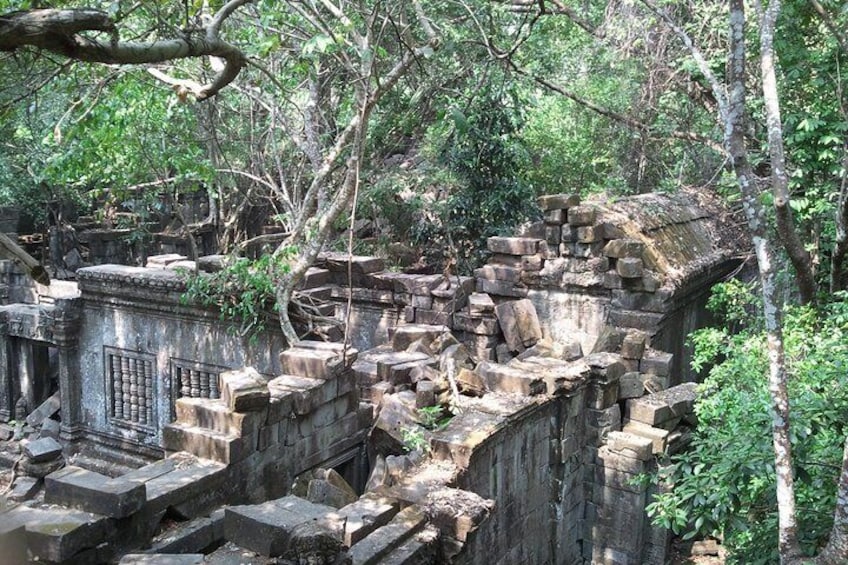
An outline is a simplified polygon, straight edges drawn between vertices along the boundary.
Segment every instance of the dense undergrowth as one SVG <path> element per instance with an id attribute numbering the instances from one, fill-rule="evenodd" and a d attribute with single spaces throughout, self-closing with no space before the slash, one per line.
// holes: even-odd
<path id="1" fill-rule="evenodd" d="M 739 281 L 718 285 L 709 306 L 721 318 L 720 325 L 697 331 L 692 337 L 696 370 L 712 365 L 701 387 L 696 405 L 698 424 L 689 451 L 673 457 L 665 479 L 674 485 L 670 492 L 658 495 L 648 509 L 655 523 L 671 528 L 685 538 L 710 535 L 722 539 L 729 552 L 728 563 L 753 564 L 777 563 L 777 509 L 769 391 L 767 387 L 768 358 L 758 302 L 751 289 Z M 831 525 L 844 439 L 848 426 L 848 294 L 842 292 L 820 309 L 791 307 L 785 311 L 785 339 L 792 417 L 791 430 L 800 540 L 805 554 L 812 555 L 826 542 Z"/>

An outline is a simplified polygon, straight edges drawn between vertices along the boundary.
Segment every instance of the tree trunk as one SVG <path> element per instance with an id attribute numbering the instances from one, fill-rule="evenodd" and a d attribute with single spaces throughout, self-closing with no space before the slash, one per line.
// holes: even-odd
<path id="1" fill-rule="evenodd" d="M 744 0 L 730 0 L 730 45 L 729 80 L 730 94 L 725 139 L 743 198 L 743 206 L 756 253 L 762 290 L 769 363 L 769 387 L 772 403 L 772 434 L 775 462 L 779 531 L 779 552 L 782 563 L 789 563 L 800 556 L 798 541 L 791 448 L 789 430 L 790 415 L 784 347 L 782 333 L 781 303 L 777 281 L 774 251 L 769 236 L 766 211 L 761 201 L 748 157 L 744 138 L 746 113 L 745 104 L 746 97 L 745 82 L 746 77 L 744 32 L 745 28 Z"/>
<path id="2" fill-rule="evenodd" d="M 835 223 L 836 235 L 831 263 L 830 282 L 830 290 L 831 294 L 841 290 L 846 290 L 846 285 L 845 259 L 848 254 L 848 168 L 848 146 L 846 146 L 843 161 L 843 167 L 842 178 L 837 206 Z"/>
<path id="3" fill-rule="evenodd" d="M 837 498 L 834 513 L 834 520 L 828 544 L 819 555 L 818 562 L 823 565 L 838 565 L 848 563 L 848 437 L 844 445 L 842 469 L 837 490 Z"/>
<path id="4" fill-rule="evenodd" d="M 815 302 L 816 287 L 811 258 L 796 230 L 791 209 L 789 205 L 790 198 L 782 129 L 782 125 L 775 70 L 774 35 L 776 21 L 781 9 L 780 0 L 771 0 L 766 9 L 761 27 L 760 40 L 762 87 L 767 124 L 771 170 L 771 181 L 778 235 L 780 242 L 787 253 L 795 270 L 795 278 L 799 290 L 801 302 L 805 304 Z"/>

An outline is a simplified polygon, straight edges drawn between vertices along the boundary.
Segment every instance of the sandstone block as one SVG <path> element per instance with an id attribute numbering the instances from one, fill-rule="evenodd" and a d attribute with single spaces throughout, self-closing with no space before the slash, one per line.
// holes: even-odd
<path id="1" fill-rule="evenodd" d="M 350 547 L 378 528 L 386 524 L 398 513 L 399 505 L 398 500 L 383 497 L 373 492 L 368 492 L 356 501 L 340 509 L 337 514 L 346 520 L 343 541 L 346 546 Z"/>
<path id="2" fill-rule="evenodd" d="M 624 282 L 621 276 L 614 272 L 611 271 L 604 274 L 604 280 L 603 284 L 605 288 L 610 289 L 620 289 L 624 287 Z"/>
<path id="3" fill-rule="evenodd" d="M 574 207 L 570 207 L 567 214 L 568 218 L 568 223 L 573 226 L 585 226 L 592 225 L 595 221 L 597 213 L 596 209 L 591 206 L 578 206 Z"/>
<path id="4" fill-rule="evenodd" d="M 643 379 L 640 373 L 636 372 L 628 372 L 621 376 L 619 383 L 619 392 L 618 396 L 619 400 L 634 398 L 639 398 L 644 394 L 645 390 Z"/>
<path id="5" fill-rule="evenodd" d="M 476 277 L 491 281 L 501 281 L 515 283 L 520 282 L 521 273 L 521 269 L 517 267 L 493 264 L 489 264 L 478 269 L 474 272 Z"/>
<path id="6" fill-rule="evenodd" d="M 450 323 L 451 315 L 449 312 L 442 312 L 434 310 L 420 309 L 421 308 L 415 310 L 415 323 L 417 324 L 446 326 Z"/>
<path id="7" fill-rule="evenodd" d="M 580 205 L 580 197 L 576 194 L 553 194 L 551 195 L 543 195 L 538 197 L 537 200 L 540 209 L 545 212 L 555 210 L 565 210 Z"/>
<path id="8" fill-rule="evenodd" d="M 553 210 L 548 210 L 543 213 L 544 222 L 546 223 L 546 227 L 551 226 L 561 226 L 566 220 L 566 214 L 564 209 L 555 209 Z"/>
<path id="9" fill-rule="evenodd" d="M 488 237 L 487 247 L 490 252 L 494 253 L 517 256 L 532 255 L 539 251 L 540 240 L 532 238 L 508 237 Z"/>
<path id="10" fill-rule="evenodd" d="M 545 239 L 548 244 L 556 250 L 561 241 L 562 235 L 562 230 L 561 226 L 557 225 L 547 225 L 545 229 Z"/>
<path id="11" fill-rule="evenodd" d="M 625 431 L 611 431 L 607 437 L 607 448 L 612 452 L 643 461 L 648 461 L 652 459 L 653 451 L 653 441 L 649 439 L 636 434 L 632 434 Z"/>
<path id="12" fill-rule="evenodd" d="M 423 528 L 426 522 L 426 517 L 417 506 L 413 505 L 406 508 L 390 520 L 388 524 L 376 529 L 351 547 L 349 551 L 353 563 L 364 565 L 375 565 L 382 562 L 394 548 L 398 547 Z"/>
<path id="13" fill-rule="evenodd" d="M 480 293 L 472 293 L 469 297 L 469 310 L 472 315 L 479 314 L 493 314 L 495 306 L 494 302 L 488 294 Z"/>
<path id="14" fill-rule="evenodd" d="M 616 260 L 616 273 L 624 279 L 633 279 L 642 277 L 644 272 L 644 266 L 641 259 L 627 257 Z"/>
<path id="15" fill-rule="evenodd" d="M 603 237 L 603 230 L 601 226 L 595 225 L 589 225 L 587 226 L 581 226 L 577 228 L 577 241 L 581 243 L 593 243 L 602 241 Z"/>
<path id="16" fill-rule="evenodd" d="M 506 342 L 511 351 L 520 351 L 533 345 L 542 338 L 541 326 L 535 308 L 530 300 L 525 299 L 511 302 L 504 302 L 496 307 L 495 313 L 505 337 Z"/>
<path id="17" fill-rule="evenodd" d="M 40 463 L 50 461 L 59 458 L 62 454 L 62 446 L 54 439 L 49 437 L 29 441 L 22 445 L 22 449 L 24 454 L 31 463 Z"/>
<path id="18" fill-rule="evenodd" d="M 643 242 L 633 239 L 615 239 L 608 242 L 605 246 L 603 250 L 604 255 L 608 257 L 617 259 L 628 258 L 634 258 L 641 259 L 645 247 Z"/>
<path id="19" fill-rule="evenodd" d="M 256 505 L 226 507 L 224 519 L 224 532 L 226 540 L 267 557 L 276 557 L 288 554 L 292 549 L 296 528 L 305 523 L 313 521 L 322 525 L 334 535 L 338 535 L 340 541 L 342 533 L 340 529 L 336 532 L 333 523 L 326 517 L 335 511 L 332 507 L 319 505 L 291 495 L 283 498 Z"/>
<path id="20" fill-rule="evenodd" d="M 30 426 L 36 428 L 40 426 L 43 422 L 55 414 L 60 410 L 60 402 L 59 393 L 58 391 L 52 395 L 26 417 L 26 423 Z"/>
<path id="21" fill-rule="evenodd" d="M 643 423 L 632 420 L 625 424 L 622 431 L 645 438 L 651 441 L 652 445 L 652 453 L 657 454 L 665 453 L 669 438 L 670 432 L 667 430 L 653 427 Z"/>
<path id="22" fill-rule="evenodd" d="M 649 349 L 644 352 L 640 362 L 640 371 L 645 374 L 664 377 L 670 375 L 673 358 L 673 354 Z"/>
<path id="23" fill-rule="evenodd" d="M 222 400 L 229 409 L 236 412 L 246 412 L 265 409 L 268 405 L 270 396 L 267 385 L 267 379 L 261 375 L 251 366 L 240 369 L 222 372 L 219 376 L 219 388 Z"/>
<path id="24" fill-rule="evenodd" d="M 525 371 L 502 365 L 484 361 L 478 364 L 476 371 L 483 379 L 488 390 L 509 393 L 516 393 L 528 396 L 546 393 L 547 387 L 544 378 L 537 374 L 529 374 Z"/>
<path id="25" fill-rule="evenodd" d="M 647 424 L 656 427 L 666 427 L 664 424 L 670 421 L 678 420 L 692 411 L 696 395 L 696 383 L 686 383 L 637 399 L 628 400 L 628 415 L 630 420 Z"/>
<path id="26" fill-rule="evenodd" d="M 513 283 L 509 283 L 501 281 L 491 281 L 483 279 L 477 279 L 476 286 L 477 292 L 490 294 L 495 296 L 519 298 L 527 297 L 528 289 L 522 285 Z"/>
<path id="27" fill-rule="evenodd" d="M 283 373 L 313 379 L 328 379 L 337 375 L 341 364 L 341 357 L 338 352 L 330 350 L 321 350 L 296 346 L 280 353 L 280 363 Z"/>
<path id="28" fill-rule="evenodd" d="M 624 337 L 621 344 L 621 357 L 625 359 L 641 359 L 644 353 L 646 347 L 647 337 L 643 332 L 635 331 L 629 331 Z"/>
<path id="29" fill-rule="evenodd" d="M 125 554 L 118 563 L 118 565 L 201 565 L 206 562 L 204 554 L 200 553 L 170 554 L 158 552 L 154 554 L 139 553 Z"/>

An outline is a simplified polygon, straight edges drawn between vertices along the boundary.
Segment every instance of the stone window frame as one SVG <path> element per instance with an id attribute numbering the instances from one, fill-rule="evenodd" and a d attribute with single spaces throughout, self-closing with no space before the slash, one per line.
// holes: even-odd
<path id="1" fill-rule="evenodd" d="M 158 376 L 156 355 L 148 353 L 109 346 L 103 346 L 103 370 L 107 400 L 106 412 L 109 423 L 117 427 L 133 429 L 148 434 L 156 433 L 158 420 L 157 418 Z M 134 421 L 131 416 L 126 419 L 123 414 L 118 415 L 115 406 L 116 399 L 114 367 L 114 359 L 131 361 L 135 364 L 142 363 L 142 370 L 146 373 L 144 386 L 147 390 L 144 396 L 145 402 L 145 413 L 143 417 L 137 416 Z M 121 390 L 121 396 L 126 394 Z"/>

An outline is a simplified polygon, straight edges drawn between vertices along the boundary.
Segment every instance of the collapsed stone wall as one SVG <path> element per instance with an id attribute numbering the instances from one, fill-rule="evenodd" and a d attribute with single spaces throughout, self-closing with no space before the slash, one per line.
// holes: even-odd
<path id="1" fill-rule="evenodd" d="M 410 275 L 385 271 L 382 260 L 371 257 L 352 258 L 353 277 L 348 281 L 346 254 L 323 254 L 305 282 L 309 292 L 336 300 L 339 319 L 350 319 L 349 337 L 361 351 L 388 341 L 387 329 L 402 323 L 445 324 L 481 359 L 498 359 L 497 348 L 502 339 L 492 307 L 500 302 L 526 297 L 534 303 L 543 331 L 555 341 L 578 341 L 586 352 L 592 351 L 606 327 L 629 328 L 644 331 L 655 348 L 673 355 L 672 373 L 677 382 L 692 380 L 685 336 L 708 322 L 709 316 L 704 307 L 711 286 L 736 268 L 739 242 L 726 242 L 714 217 L 697 207 L 686 195 L 649 195 L 621 198 L 613 202 L 595 200 L 582 203 L 576 195 L 548 195 L 538 199 L 545 220 L 529 227 L 521 237 L 497 237 L 488 239 L 489 263 L 470 276 Z M 492 303 L 468 303 L 473 291 L 489 295 Z M 352 300 L 352 311 L 348 317 L 347 301 Z"/>
<path id="2" fill-rule="evenodd" d="M 63 438 L 92 440 L 116 450 L 165 449 L 171 457 L 114 478 L 72 466 L 46 476 L 44 500 L 73 509 L 52 514 L 31 504 L 0 516 L 0 537 L 44 560 L 59 562 L 97 561 L 151 542 L 155 527 L 167 513 L 203 522 L 214 540 L 223 538 L 270 557 L 323 546 L 326 558 L 348 552 L 355 562 L 412 562 L 437 558 L 464 563 L 664 563 L 669 533 L 650 526 L 643 510 L 651 492 L 634 477 L 658 466 L 657 456 L 685 446 L 694 393 L 692 384 L 666 388 L 684 379 L 675 356 L 655 347 L 674 331 L 699 322 L 689 302 L 730 266 L 729 253 L 709 240 L 709 218 L 681 203 L 664 202 L 670 216 L 651 209 L 656 199 L 641 199 L 616 209 L 601 203 L 580 204 L 573 196 L 559 195 L 541 199 L 546 221 L 521 237 L 489 239 L 492 261 L 469 278 L 387 273 L 380 259 L 326 253 L 307 275 L 300 296 L 333 301 L 338 319 L 350 318 L 349 337 L 362 353 L 331 345 L 303 344 L 282 352 L 273 334 L 257 346 L 230 336 L 212 314 L 179 303 L 180 281 L 173 268 L 190 265 L 173 257 L 152 261 L 161 268 L 101 267 L 79 271 L 81 295 L 67 320 L 42 329 L 59 331 L 65 361 L 60 398 Z M 287 494 L 297 473 L 363 460 L 366 448 L 373 468 L 365 496 L 340 508 L 317 508 Z M 444 426 L 420 428 L 422 408 L 453 407 L 455 416 Z M 431 452 L 423 464 L 406 455 L 410 430 L 424 439 Z M 377 522 L 362 517 L 374 508 L 388 508 Z M 211 514 L 218 505 L 253 503 Z M 29 448 L 24 455 L 42 458 L 44 452 Z M 226 371 L 250 363 L 256 370 Z M 183 549 L 204 549 L 188 541 Z M 170 546 L 153 544 L 159 554 Z"/>

